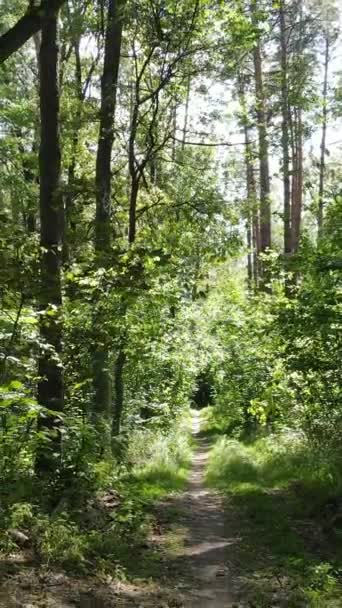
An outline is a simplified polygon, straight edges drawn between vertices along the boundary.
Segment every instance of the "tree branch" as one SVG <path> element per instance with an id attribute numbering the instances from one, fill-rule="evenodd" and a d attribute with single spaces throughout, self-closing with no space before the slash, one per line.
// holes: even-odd
<path id="1" fill-rule="evenodd" d="M 12 54 L 18 50 L 36 33 L 41 29 L 41 15 L 47 0 L 41 0 L 40 4 L 35 7 L 31 1 L 24 16 L 19 19 L 16 24 L 0 37 L 0 64 L 7 60 Z M 53 10 L 58 11 L 66 0 L 48 0 Z"/>
<path id="2" fill-rule="evenodd" d="M 209 147 L 219 147 L 217 146 L 231 147 L 245 145 L 244 142 L 238 142 L 234 143 L 228 142 L 216 142 L 218 143 L 210 142 L 196 142 L 186 141 L 185 140 L 184 145 L 200 146 Z M 171 136 L 172 139 L 179 143 L 183 143 L 183 141 L 179 138 Z"/>

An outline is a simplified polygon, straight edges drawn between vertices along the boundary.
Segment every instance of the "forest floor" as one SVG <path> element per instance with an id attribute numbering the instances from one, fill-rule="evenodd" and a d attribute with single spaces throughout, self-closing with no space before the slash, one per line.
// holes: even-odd
<path id="1" fill-rule="evenodd" d="M 0 561 L 0 573 L 3 583 L 0 587 L 0 608 L 7 608 L 155 608 L 342 608 L 342 595 L 335 584 L 342 571 L 338 546 L 325 537 L 316 521 L 299 513 L 295 495 L 291 490 L 272 489 L 246 483 L 246 461 L 240 462 L 238 473 L 244 481 L 237 493 L 230 489 L 220 492 L 208 486 L 207 472 L 213 452 L 213 442 L 200 432 L 199 415 L 194 415 L 194 456 L 186 488 L 157 501 L 153 507 L 153 522 L 149 536 L 139 549 L 133 551 L 125 568 L 113 570 L 111 574 L 78 576 L 34 563 L 29 551 L 11 555 Z"/>
<path id="2" fill-rule="evenodd" d="M 196 446 L 190 475 L 185 491 L 173 494 L 157 504 L 154 509 L 155 522 L 146 549 L 149 555 L 141 569 L 138 577 L 129 579 L 125 577 L 119 582 L 109 575 L 105 577 L 72 577 L 64 572 L 35 566 L 29 551 L 11 555 L 0 563 L 0 571 L 3 575 L 3 583 L 0 589 L 0 608 L 81 608 L 144 607 L 173 608 L 187 606 L 222 608 L 233 606 L 229 585 L 229 575 L 226 565 L 226 549 L 234 540 L 225 537 L 223 501 L 216 492 L 205 487 L 204 478 L 211 444 L 197 436 L 200 429 L 199 415 L 195 413 L 193 423 Z"/>

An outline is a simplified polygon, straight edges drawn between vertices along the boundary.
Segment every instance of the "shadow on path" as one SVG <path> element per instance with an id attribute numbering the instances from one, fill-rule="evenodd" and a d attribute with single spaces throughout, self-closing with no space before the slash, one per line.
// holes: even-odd
<path id="1" fill-rule="evenodd" d="M 178 514 L 176 528 L 182 531 L 182 543 L 173 553 L 171 560 L 171 565 L 176 582 L 180 583 L 183 587 L 182 594 L 183 605 L 187 607 L 208 608 L 228 608 L 233 605 L 233 594 L 226 567 L 227 548 L 237 540 L 226 538 L 224 522 L 224 512 L 221 497 L 213 491 L 204 487 L 204 476 L 212 443 L 206 438 L 200 436 L 199 414 L 195 414 L 193 424 L 194 428 L 193 433 L 197 444 L 187 490 L 180 495 L 175 497 L 168 501 L 169 508 L 175 509 Z"/>

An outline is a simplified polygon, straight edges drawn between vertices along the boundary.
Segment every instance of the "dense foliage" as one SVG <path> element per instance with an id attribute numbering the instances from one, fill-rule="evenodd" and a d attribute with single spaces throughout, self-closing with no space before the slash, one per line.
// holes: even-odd
<path id="1" fill-rule="evenodd" d="M 115 487 L 122 495 L 122 508 L 111 530 L 112 540 L 144 528 L 150 499 L 184 483 L 189 456 L 187 415 L 191 406 L 213 405 L 211 425 L 235 438 L 288 431 L 329 460 L 331 481 L 340 492 L 342 412 L 340 378 L 342 353 L 340 328 L 341 290 L 342 196 L 340 186 L 339 145 L 329 145 L 329 127 L 340 133 L 340 84 L 334 56 L 340 38 L 335 6 L 323 7 L 312 0 L 267 0 L 212 2 L 205 0 L 122 0 L 31 2 L 3 0 L 0 10 L 0 150 L 1 154 L 0 315 L 0 477 L 3 495 L 2 527 L 33 529 L 40 559 L 85 567 L 99 554 L 105 535 L 91 533 L 78 514 L 93 493 Z M 13 549 L 13 539 L 8 532 L 2 548 Z"/>

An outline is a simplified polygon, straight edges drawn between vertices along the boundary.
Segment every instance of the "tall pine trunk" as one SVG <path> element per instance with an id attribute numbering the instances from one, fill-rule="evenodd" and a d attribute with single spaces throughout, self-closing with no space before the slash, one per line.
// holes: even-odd
<path id="1" fill-rule="evenodd" d="M 57 44 L 58 26 L 58 13 L 45 6 L 42 16 L 42 34 L 40 52 L 40 104 L 41 136 L 39 161 L 40 171 L 40 229 L 41 233 L 40 290 L 39 303 L 41 308 L 40 325 L 40 338 L 38 402 L 49 411 L 39 420 L 39 429 L 47 434 L 49 442 L 38 450 L 36 468 L 39 474 L 54 475 L 58 472 L 60 456 L 60 419 L 58 415 L 63 412 L 64 398 L 63 368 L 61 363 L 62 345 L 62 317 L 61 262 L 61 249 L 63 225 L 63 205 L 59 187 L 61 159 L 59 135 L 58 48 Z"/>
<path id="2" fill-rule="evenodd" d="M 265 253 L 271 246 L 271 212 L 270 189 L 269 162 L 269 148 L 267 130 L 267 123 L 266 104 L 263 79 L 262 58 L 262 53 L 260 40 L 258 40 L 253 52 L 255 85 L 256 109 L 258 137 L 259 143 L 259 158 L 260 180 L 260 252 Z M 257 20 L 255 15 L 257 7 L 254 0 L 251 5 L 252 13 L 252 22 L 257 28 Z"/>
<path id="3" fill-rule="evenodd" d="M 258 286 L 259 272 L 260 235 L 259 228 L 257 202 L 257 190 L 255 176 L 255 170 L 253 156 L 253 148 L 250 136 L 250 128 L 243 76 L 239 76 L 238 82 L 239 90 L 239 98 L 242 115 L 242 122 L 244 131 L 245 147 L 246 188 L 247 197 L 246 230 L 248 252 L 247 259 L 247 269 L 248 283 L 250 288 Z"/>
<path id="4" fill-rule="evenodd" d="M 303 198 L 303 136 L 302 111 L 300 107 L 294 108 L 294 142 L 293 165 L 293 181 L 291 205 L 291 250 L 294 254 L 298 251 L 300 235 Z"/>
<path id="5" fill-rule="evenodd" d="M 288 75 L 287 44 L 285 0 L 280 0 L 279 5 L 280 41 L 281 81 L 281 98 L 282 120 L 282 159 L 283 181 L 283 210 L 284 232 L 284 251 L 285 255 L 291 253 L 292 249 L 291 220 L 291 197 L 290 178 L 289 125 L 289 110 L 288 87 Z"/>
<path id="6" fill-rule="evenodd" d="M 317 225 L 318 223 L 318 236 L 321 237 L 323 230 L 324 208 L 324 187 L 326 167 L 325 165 L 326 153 L 327 112 L 328 77 L 329 61 L 329 52 L 330 48 L 328 31 L 325 34 L 325 50 L 324 69 L 323 92 L 322 130 L 321 143 L 320 165 L 319 174 L 319 185 L 318 208 Z"/>

